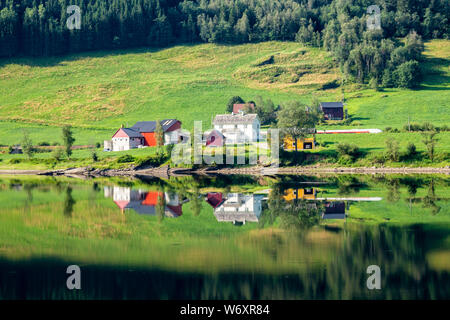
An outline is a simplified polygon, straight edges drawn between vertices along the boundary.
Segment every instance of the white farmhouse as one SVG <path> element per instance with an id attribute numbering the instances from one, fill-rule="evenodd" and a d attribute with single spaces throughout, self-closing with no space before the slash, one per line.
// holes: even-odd
<path id="1" fill-rule="evenodd" d="M 216 218 L 219 222 L 233 222 L 233 224 L 244 224 L 247 222 L 258 222 L 261 215 L 262 209 L 262 203 L 263 195 L 246 194 L 234 193 L 229 193 L 224 201 L 219 204 L 214 210 L 214 214 Z"/>
<path id="2" fill-rule="evenodd" d="M 216 115 L 216 116 L 213 122 L 214 129 L 222 133 L 225 137 L 225 144 L 232 144 L 248 142 L 256 142 L 259 140 L 260 126 L 260 122 L 259 118 L 257 114 L 244 114 L 240 113 L 236 114 Z"/>

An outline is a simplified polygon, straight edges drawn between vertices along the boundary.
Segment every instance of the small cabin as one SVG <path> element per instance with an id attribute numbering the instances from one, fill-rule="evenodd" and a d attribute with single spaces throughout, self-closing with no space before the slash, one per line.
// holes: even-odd
<path id="1" fill-rule="evenodd" d="M 19 145 L 15 145 L 14 147 L 13 145 L 9 152 L 9 154 L 23 154 L 23 150 L 21 146 Z"/>
<path id="2" fill-rule="evenodd" d="M 340 201 L 338 202 L 329 202 L 325 203 L 325 211 L 322 215 L 322 219 L 337 219 L 341 220 L 346 219 L 346 207 L 345 202 Z"/>
<path id="3" fill-rule="evenodd" d="M 292 188 L 285 190 L 283 198 L 287 201 L 298 200 L 315 200 L 316 198 L 316 193 L 317 193 L 315 188 L 303 188 L 295 189 Z"/>
<path id="4" fill-rule="evenodd" d="M 314 136 L 313 138 L 297 139 L 297 141 L 296 141 L 291 137 L 285 137 L 284 142 L 284 150 L 291 151 L 295 151 L 296 149 L 296 143 L 297 145 L 297 150 L 312 150 L 316 148 L 316 142 Z"/>
<path id="5" fill-rule="evenodd" d="M 323 112 L 325 121 L 326 120 L 343 120 L 344 118 L 344 106 L 342 102 L 321 102 L 320 105 L 321 111 Z"/>

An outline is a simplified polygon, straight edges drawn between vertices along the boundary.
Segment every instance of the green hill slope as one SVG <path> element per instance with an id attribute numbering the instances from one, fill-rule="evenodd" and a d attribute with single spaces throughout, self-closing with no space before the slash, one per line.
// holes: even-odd
<path id="1" fill-rule="evenodd" d="M 23 134 L 19 128 L 26 128 L 35 142 L 47 141 L 52 142 L 60 139 L 60 125 L 67 124 L 74 126 L 78 144 L 97 142 L 110 137 L 114 130 L 122 124 L 131 125 L 136 121 L 170 118 L 181 119 L 184 128 L 191 129 L 194 120 L 204 120 L 204 127 L 209 127 L 211 119 L 215 114 L 224 112 L 229 98 L 238 94 L 248 101 L 260 95 L 264 98 L 271 98 L 276 104 L 295 99 L 310 102 L 314 94 L 322 100 L 340 100 L 342 96 L 339 71 L 328 53 L 320 49 L 304 47 L 298 43 L 288 42 L 266 42 L 266 43 L 226 46 L 207 44 L 191 46 L 178 46 L 161 50 L 144 50 L 88 53 L 61 58 L 52 58 L 0 60 L 0 144 L 7 145 L 20 142 Z M 361 126 L 383 128 L 387 126 L 401 127 L 410 119 L 417 122 L 431 121 L 436 125 L 450 124 L 450 92 L 449 69 L 450 41 L 438 40 L 426 43 L 427 62 L 422 65 L 428 71 L 422 86 L 418 91 L 391 89 L 379 92 L 355 85 L 344 87 L 349 111 Z"/>

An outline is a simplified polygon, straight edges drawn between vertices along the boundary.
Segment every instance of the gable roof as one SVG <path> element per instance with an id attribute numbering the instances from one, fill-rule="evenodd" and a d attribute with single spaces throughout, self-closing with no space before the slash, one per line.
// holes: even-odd
<path id="1" fill-rule="evenodd" d="M 255 119 L 259 119 L 257 115 L 258 114 L 244 114 L 246 115 L 239 114 L 235 114 L 227 115 L 229 114 L 225 115 L 216 115 L 216 116 L 213 122 L 214 125 L 233 124 L 249 124 L 253 123 Z"/>
<path id="2" fill-rule="evenodd" d="M 222 204 L 224 200 L 223 197 L 222 193 L 208 193 L 206 198 L 206 202 L 212 206 L 214 208 L 215 208 Z"/>
<path id="3" fill-rule="evenodd" d="M 143 138 L 143 136 L 137 131 L 133 129 L 129 128 L 122 128 L 123 131 L 131 138 Z"/>
<path id="4" fill-rule="evenodd" d="M 237 114 L 238 113 L 246 107 L 249 106 L 253 111 L 255 108 L 255 104 L 253 103 L 245 103 L 241 104 L 234 104 L 233 107 L 233 113 Z"/>
<path id="5" fill-rule="evenodd" d="M 321 102 L 320 105 L 323 108 L 343 108 L 343 103 L 341 102 Z"/>
<path id="6" fill-rule="evenodd" d="M 155 132 L 156 128 L 156 121 L 139 121 L 131 128 L 139 132 Z M 166 119 L 161 121 L 160 122 L 160 123 L 164 132 L 165 132 L 176 123 L 180 121 L 173 119 Z"/>
<path id="7" fill-rule="evenodd" d="M 113 139 L 118 133 L 118 132 L 122 131 L 130 138 L 143 138 L 143 136 L 137 131 L 133 129 L 129 128 L 121 128 L 117 130 L 112 137 Z"/>
<path id="8" fill-rule="evenodd" d="M 222 137 L 220 138 L 225 138 L 225 137 L 222 132 L 216 129 L 211 129 L 213 130 L 207 131 L 204 132 L 204 136 L 209 137 L 214 135 L 215 136 Z"/>

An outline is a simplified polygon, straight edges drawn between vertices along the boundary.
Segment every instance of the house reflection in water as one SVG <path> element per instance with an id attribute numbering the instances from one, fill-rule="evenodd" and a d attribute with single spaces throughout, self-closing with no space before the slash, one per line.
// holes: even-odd
<path id="1" fill-rule="evenodd" d="M 368 201 L 381 201 L 383 198 L 375 197 L 358 197 L 336 198 L 321 198 L 317 197 L 317 192 L 316 188 L 291 188 L 286 190 L 285 190 L 283 198 L 287 201 L 298 200 L 311 200 L 320 201 L 324 202 L 324 207 L 325 209 L 321 216 L 323 220 L 324 219 L 346 219 L 346 210 L 348 210 L 351 202 Z"/>
<path id="2" fill-rule="evenodd" d="M 182 215 L 182 206 L 183 202 L 180 202 L 179 196 L 175 193 L 155 191 L 146 191 L 138 189 L 131 189 L 130 187 L 110 186 L 106 186 L 104 189 L 104 196 L 111 198 L 121 210 L 123 213 L 126 209 L 130 209 L 140 214 L 149 215 L 156 215 L 158 202 L 163 204 L 165 216 L 170 217 L 178 217 Z"/>
<path id="3" fill-rule="evenodd" d="M 232 193 L 225 195 L 221 193 L 208 193 L 206 197 L 206 202 L 212 206 L 214 210 L 214 215 L 219 222 L 231 222 L 235 225 L 242 225 L 248 222 L 258 222 L 261 215 L 263 195 Z"/>
<path id="4" fill-rule="evenodd" d="M 334 202 L 326 202 L 325 205 L 325 210 L 322 214 L 322 219 L 345 219 L 346 217 L 346 206 L 345 202 L 341 201 L 335 201 L 337 202 L 332 201 Z"/>

